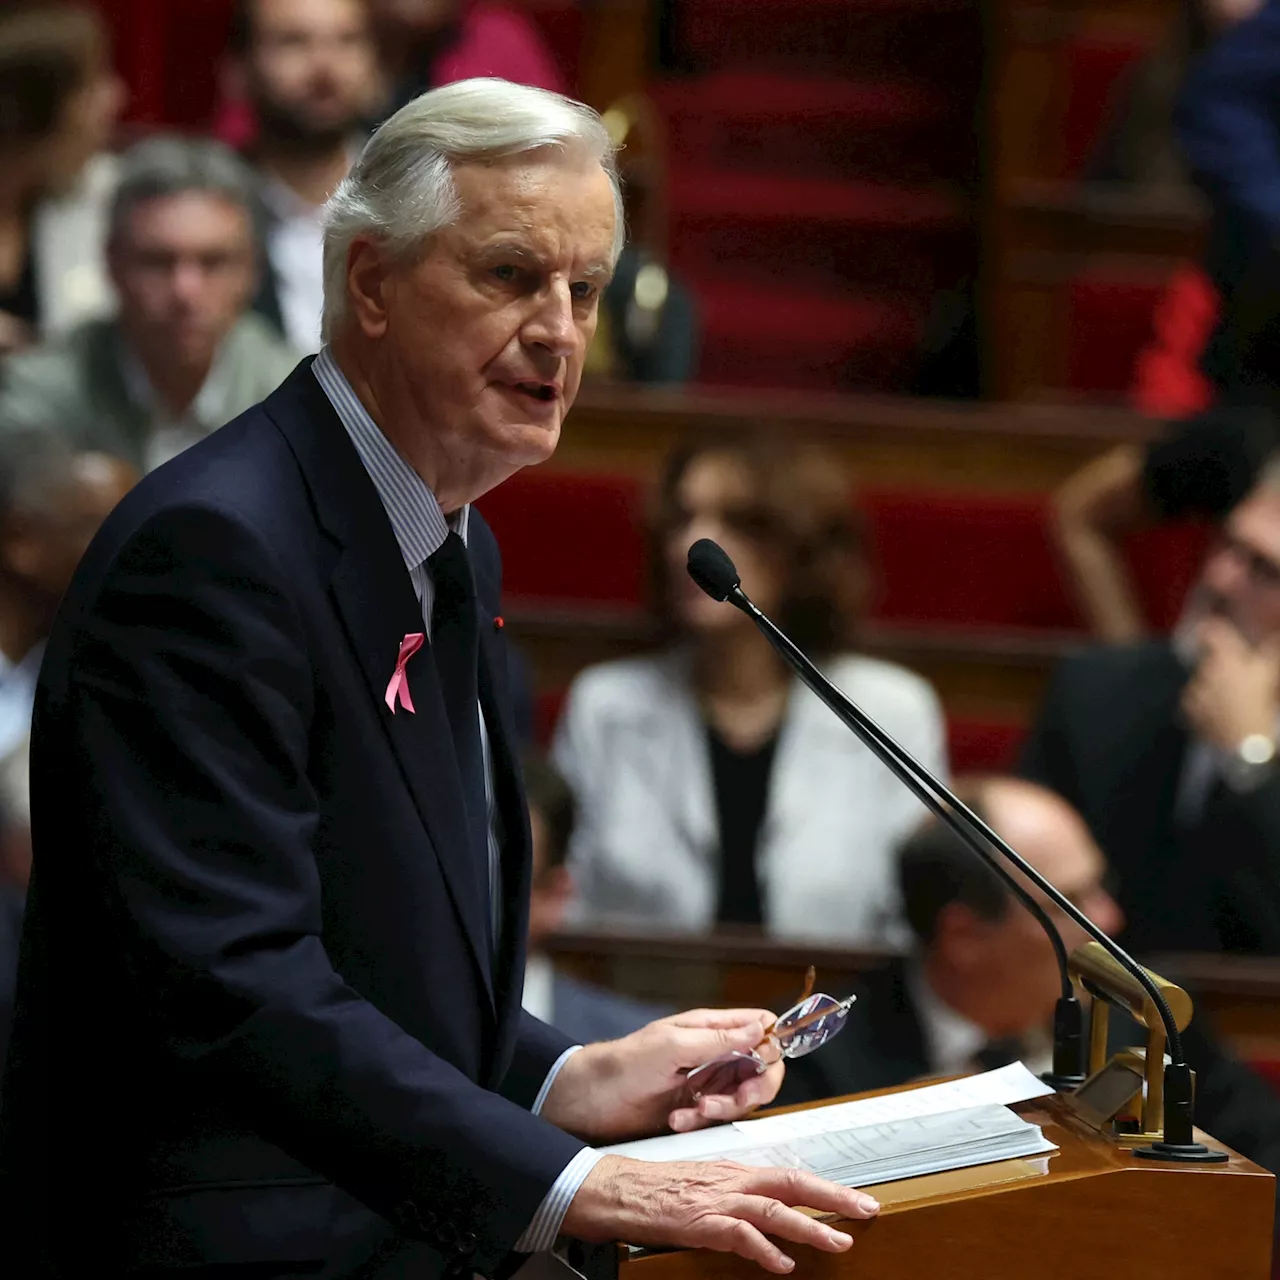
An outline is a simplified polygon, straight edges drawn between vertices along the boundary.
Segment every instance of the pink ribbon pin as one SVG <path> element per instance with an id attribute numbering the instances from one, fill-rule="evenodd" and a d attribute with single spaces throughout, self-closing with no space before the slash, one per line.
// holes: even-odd
<path id="1" fill-rule="evenodd" d="M 421 647 L 426 639 L 424 633 L 407 633 L 402 640 L 393 676 L 388 684 L 385 695 L 386 704 L 392 713 L 396 714 L 396 701 L 410 713 L 416 712 L 414 706 L 407 681 L 406 666 L 408 661 Z"/>

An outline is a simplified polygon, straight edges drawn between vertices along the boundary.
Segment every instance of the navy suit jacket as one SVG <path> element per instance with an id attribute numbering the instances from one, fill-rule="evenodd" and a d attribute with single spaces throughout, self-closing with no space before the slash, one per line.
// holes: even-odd
<path id="1" fill-rule="evenodd" d="M 476 513 L 469 537 L 481 611 L 481 695 L 492 738 L 497 800 L 504 831 L 504 927 L 495 962 L 486 943 L 486 870 L 466 853 L 462 788 L 430 646 L 407 666 L 416 713 L 390 712 L 383 701 L 402 637 L 424 623 L 386 513 L 343 427 L 305 361 L 273 396 L 142 482 L 109 519 L 81 565 L 50 637 L 36 702 L 31 754 L 34 863 L 0 1136 L 0 1158 L 21 1223 L 44 1248 L 50 1273 L 106 1274 L 133 1267 L 330 1258 L 335 1221 L 368 1212 L 432 1246 L 443 1270 L 491 1272 L 510 1250 L 580 1143 L 529 1112 L 540 1084 L 570 1041 L 520 1010 L 530 867 L 528 830 L 507 705 L 503 640 L 492 624 L 501 591 L 498 547 Z"/>

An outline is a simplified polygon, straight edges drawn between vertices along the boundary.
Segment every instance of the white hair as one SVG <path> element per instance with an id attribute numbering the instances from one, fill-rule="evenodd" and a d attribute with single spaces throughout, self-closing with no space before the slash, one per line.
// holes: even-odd
<path id="1" fill-rule="evenodd" d="M 462 211 L 451 171 L 455 163 L 501 159 L 543 149 L 574 150 L 601 164 L 612 186 L 617 217 L 613 253 L 615 263 L 626 239 L 615 146 L 598 114 L 592 108 L 555 93 L 494 78 L 476 78 L 430 90 L 404 106 L 375 130 L 352 169 L 330 198 L 324 210 L 324 296 L 323 335 L 326 342 L 347 308 L 347 255 L 355 237 L 371 234 L 397 254 L 412 255 L 429 235 L 453 223 Z"/>

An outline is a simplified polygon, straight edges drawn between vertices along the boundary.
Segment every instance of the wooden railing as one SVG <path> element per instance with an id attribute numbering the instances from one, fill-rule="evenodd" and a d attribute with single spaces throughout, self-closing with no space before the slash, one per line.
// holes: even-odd
<path id="1" fill-rule="evenodd" d="M 672 1009 L 705 1005 L 781 1008 L 796 995 L 808 964 L 816 966 L 819 985 L 837 995 L 849 991 L 861 973 L 888 963 L 892 953 L 855 951 L 824 943 L 778 941 L 749 931 L 677 936 L 611 929 L 567 932 L 554 939 L 549 949 L 557 964 L 580 977 L 636 998 Z M 1198 1013 L 1248 1061 L 1280 1062 L 1280 958 L 1193 954 L 1150 957 L 1150 967 L 1184 986 L 1192 994 Z"/>

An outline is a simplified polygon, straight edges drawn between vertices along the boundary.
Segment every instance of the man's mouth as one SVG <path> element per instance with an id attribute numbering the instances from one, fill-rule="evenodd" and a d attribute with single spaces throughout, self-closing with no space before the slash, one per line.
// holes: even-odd
<path id="1" fill-rule="evenodd" d="M 538 401 L 546 403 L 553 401 L 557 398 L 558 393 L 556 384 L 536 381 L 523 381 L 509 385 L 511 389 Z"/>

